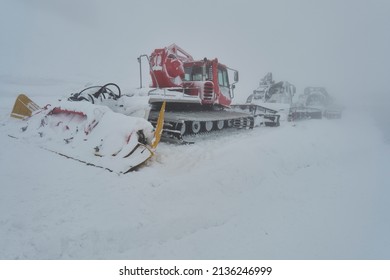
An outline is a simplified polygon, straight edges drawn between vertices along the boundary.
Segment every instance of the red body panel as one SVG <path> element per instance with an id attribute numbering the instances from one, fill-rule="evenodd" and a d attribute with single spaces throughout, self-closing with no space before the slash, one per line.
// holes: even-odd
<path id="1" fill-rule="evenodd" d="M 185 94 L 199 97 L 202 105 L 214 105 L 229 106 L 232 100 L 226 66 L 218 62 L 218 59 L 208 60 L 207 59 L 195 61 L 189 54 L 179 47 L 174 44 L 170 46 L 162 49 L 155 49 L 150 58 L 150 71 L 152 79 L 152 87 L 165 88 L 176 88 Z"/>
<path id="2" fill-rule="evenodd" d="M 171 87 L 181 87 L 181 81 L 184 76 L 184 70 L 182 61 L 176 57 L 166 49 L 156 49 L 150 57 L 151 69 L 152 83 L 152 87 L 168 88 Z"/>

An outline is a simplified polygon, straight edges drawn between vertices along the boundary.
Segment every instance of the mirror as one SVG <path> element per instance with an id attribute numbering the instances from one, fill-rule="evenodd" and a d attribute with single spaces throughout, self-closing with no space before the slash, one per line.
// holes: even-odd
<path id="1" fill-rule="evenodd" d="M 239 81 L 239 76 L 238 71 L 235 71 L 234 74 L 234 81 L 237 82 Z"/>

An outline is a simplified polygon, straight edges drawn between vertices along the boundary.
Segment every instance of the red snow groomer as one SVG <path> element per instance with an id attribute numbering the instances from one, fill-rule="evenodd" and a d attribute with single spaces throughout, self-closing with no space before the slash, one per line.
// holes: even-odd
<path id="1" fill-rule="evenodd" d="M 165 126 L 164 131 L 179 139 L 186 134 L 196 134 L 202 131 L 220 130 L 231 127 L 251 128 L 255 127 L 255 117 L 266 117 L 268 122 L 278 124 L 279 116 L 275 115 L 275 111 L 269 110 L 260 106 L 244 107 L 232 110 L 232 101 L 234 97 L 235 85 L 238 81 L 238 71 L 220 63 L 217 58 L 211 60 L 206 58 L 199 60 L 194 60 L 192 56 L 177 45 L 173 44 L 164 48 L 155 49 L 149 57 L 150 74 L 152 79 L 151 88 L 149 93 L 152 109 L 149 119 L 152 123 L 156 120 L 159 105 L 166 100 Z"/>
<path id="2" fill-rule="evenodd" d="M 202 60 L 194 60 L 192 56 L 175 44 L 173 44 L 165 48 L 154 50 L 150 57 L 150 71 L 152 79 L 152 88 L 158 88 L 169 89 L 164 100 L 169 102 L 196 103 L 203 105 L 219 105 L 226 107 L 231 104 L 233 97 L 234 85 L 238 80 L 238 71 L 230 68 L 218 62 L 218 59 L 209 60 L 205 58 Z M 230 84 L 228 71 L 232 71 L 234 78 L 234 82 Z M 152 95 L 152 102 L 161 101 L 157 96 Z M 181 97 L 177 92 L 183 93 Z"/>

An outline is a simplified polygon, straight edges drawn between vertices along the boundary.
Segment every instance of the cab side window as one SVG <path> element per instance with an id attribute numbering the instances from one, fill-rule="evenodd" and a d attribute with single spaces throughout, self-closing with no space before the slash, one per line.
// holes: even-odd
<path id="1" fill-rule="evenodd" d="M 218 81 L 219 85 L 225 87 L 229 87 L 228 74 L 226 69 L 218 69 Z"/>

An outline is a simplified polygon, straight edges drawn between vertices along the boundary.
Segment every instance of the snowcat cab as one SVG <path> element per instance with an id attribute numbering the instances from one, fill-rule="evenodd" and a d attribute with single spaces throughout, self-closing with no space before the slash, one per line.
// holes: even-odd
<path id="1" fill-rule="evenodd" d="M 304 90 L 304 94 L 300 96 L 300 102 L 304 104 L 304 106 L 311 107 L 325 108 L 326 107 L 332 102 L 330 97 L 325 88 L 321 87 L 306 87 Z"/>
<path id="2" fill-rule="evenodd" d="M 264 88 L 259 87 L 259 89 L 255 90 L 254 91 L 253 99 L 261 99 L 266 103 L 277 103 L 290 104 L 292 103 L 292 99 L 296 91 L 295 86 L 291 84 L 288 82 L 280 81 L 282 82 L 275 83 Z"/>
<path id="3" fill-rule="evenodd" d="M 248 97 L 247 102 L 248 103 L 252 102 L 252 100 L 260 100 L 266 103 L 278 103 L 291 104 L 293 96 L 296 92 L 295 86 L 290 83 L 285 81 L 281 81 L 277 83 L 272 79 L 272 73 L 270 72 L 261 80 L 257 89 L 253 91 L 253 94 Z"/>
<path id="4" fill-rule="evenodd" d="M 255 104 L 263 106 L 270 109 L 275 110 L 281 114 L 283 119 L 287 119 L 292 102 L 294 94 L 296 93 L 296 87 L 292 84 L 286 81 L 281 81 L 276 83 L 273 79 L 271 71 L 262 78 L 257 89 L 248 97 L 246 102 L 249 104 Z"/>
<path id="5" fill-rule="evenodd" d="M 152 79 L 152 87 L 160 90 L 150 92 L 150 103 L 159 103 L 166 100 L 169 108 L 173 103 L 189 104 L 198 104 L 208 106 L 216 106 L 228 107 L 231 103 L 234 96 L 234 84 L 238 82 L 238 71 L 230 68 L 218 62 L 218 59 L 210 60 L 206 58 L 202 60 L 194 60 L 192 56 L 176 45 L 174 44 L 162 49 L 155 49 L 150 57 L 150 71 Z M 230 70 L 234 75 L 234 82 L 230 84 L 229 77 Z"/>

